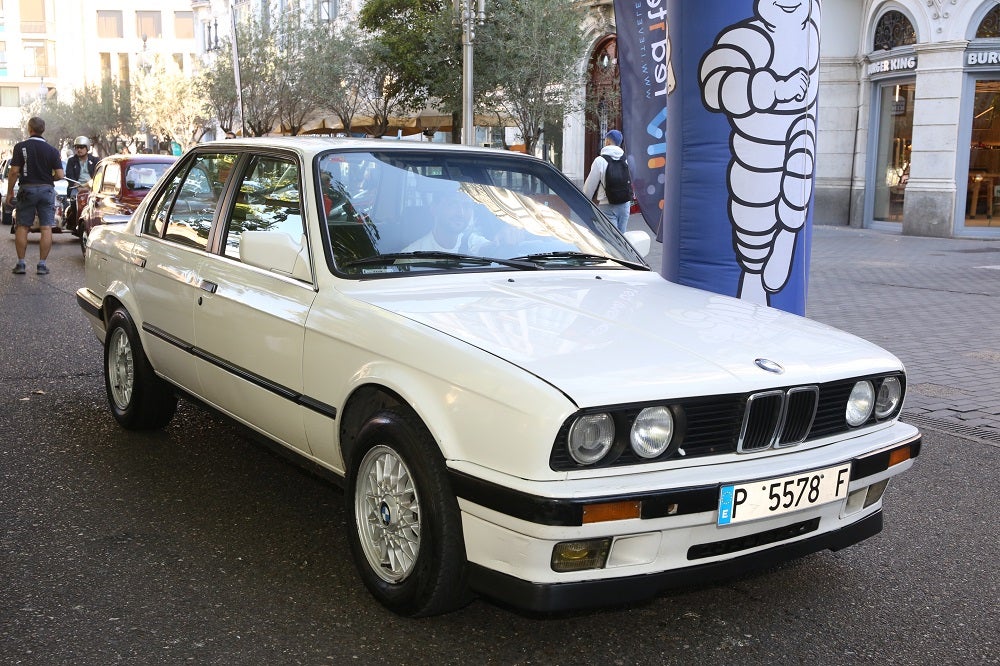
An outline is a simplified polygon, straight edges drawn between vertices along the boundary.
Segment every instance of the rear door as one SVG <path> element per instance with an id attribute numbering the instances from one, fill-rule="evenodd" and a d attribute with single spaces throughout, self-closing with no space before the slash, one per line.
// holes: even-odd
<path id="1" fill-rule="evenodd" d="M 169 175 L 167 184 L 156 193 L 141 222 L 142 228 L 135 242 L 131 260 L 129 281 L 141 310 L 133 315 L 141 329 L 146 353 L 157 372 L 194 394 L 201 395 L 197 371 L 195 340 L 194 312 L 199 302 L 209 291 L 199 274 L 205 261 L 211 227 L 224 189 L 224 181 L 219 175 L 218 163 L 235 160 L 235 154 L 195 153 Z"/>

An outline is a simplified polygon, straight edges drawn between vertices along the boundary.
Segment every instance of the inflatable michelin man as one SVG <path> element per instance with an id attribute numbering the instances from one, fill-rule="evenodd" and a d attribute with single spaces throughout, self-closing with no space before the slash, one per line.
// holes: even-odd
<path id="1" fill-rule="evenodd" d="M 813 189 L 819 54 L 820 0 L 755 0 L 753 17 L 723 29 L 700 63 L 700 78 L 703 104 L 711 111 L 727 114 L 731 127 L 731 159 L 728 169 L 729 214 L 733 229 L 734 246 L 741 269 L 738 296 L 745 300 L 765 304 L 788 283 L 797 235 L 805 224 Z"/>

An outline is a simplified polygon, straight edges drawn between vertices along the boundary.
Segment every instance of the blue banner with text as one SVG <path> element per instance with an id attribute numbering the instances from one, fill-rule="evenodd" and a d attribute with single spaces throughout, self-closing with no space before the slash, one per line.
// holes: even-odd
<path id="1" fill-rule="evenodd" d="M 660 236 L 664 202 L 667 104 L 667 96 L 674 84 L 670 63 L 670 52 L 666 14 L 666 0 L 614 0 L 622 102 L 622 118 L 625 152 L 632 171 L 632 179 L 635 196 L 646 224 Z"/>

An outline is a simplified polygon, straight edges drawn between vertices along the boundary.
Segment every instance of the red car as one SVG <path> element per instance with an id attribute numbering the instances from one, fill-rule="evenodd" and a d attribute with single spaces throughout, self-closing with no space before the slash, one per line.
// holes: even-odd
<path id="1" fill-rule="evenodd" d="M 96 226 L 101 224 L 125 222 L 161 176 L 177 158 L 171 155 L 147 154 L 116 154 L 102 159 L 97 166 L 90 189 L 81 187 L 77 199 L 77 210 L 81 210 L 76 233 L 80 236 L 81 248 L 85 253 L 90 231 Z"/>

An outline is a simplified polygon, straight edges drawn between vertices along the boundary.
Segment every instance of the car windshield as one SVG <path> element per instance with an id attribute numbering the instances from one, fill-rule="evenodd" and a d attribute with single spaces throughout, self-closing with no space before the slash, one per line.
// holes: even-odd
<path id="1" fill-rule="evenodd" d="M 647 268 L 638 254 L 586 197 L 550 164 L 537 160 L 521 159 L 502 153 L 389 150 L 376 152 L 328 152 L 317 157 L 317 178 L 329 234 L 325 240 L 331 267 L 341 273 L 358 276 L 391 276 L 423 271 L 462 270 L 532 270 L 556 268 Z"/>

